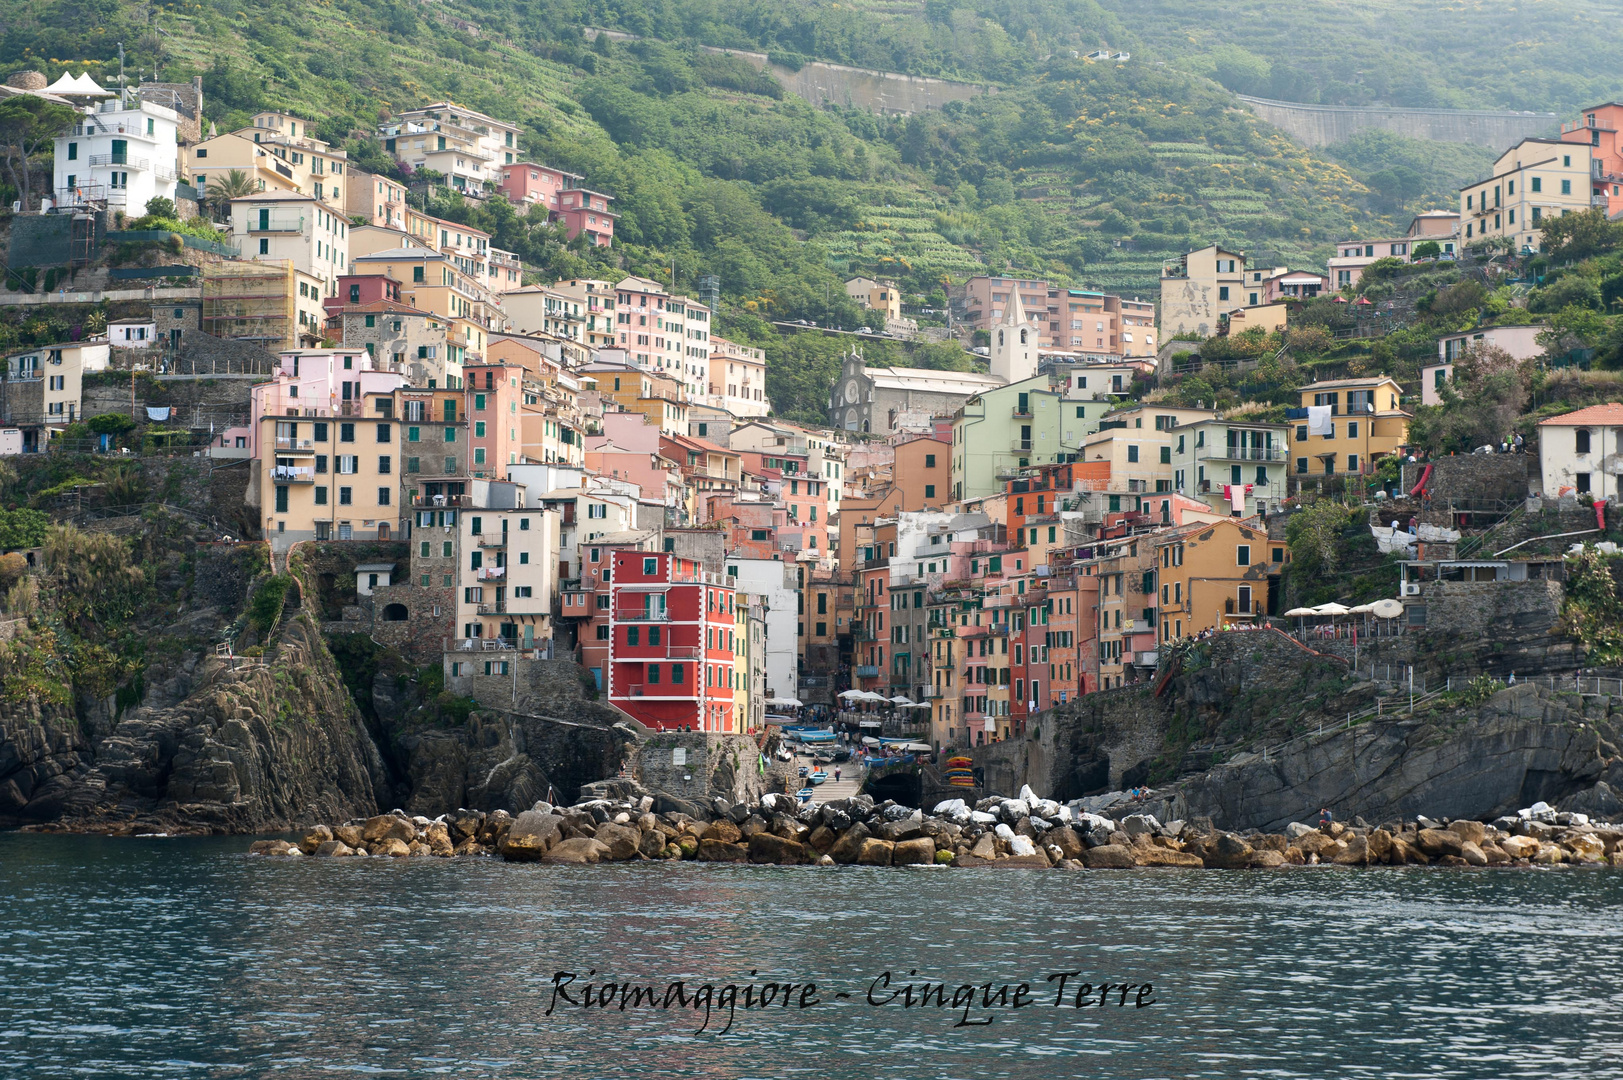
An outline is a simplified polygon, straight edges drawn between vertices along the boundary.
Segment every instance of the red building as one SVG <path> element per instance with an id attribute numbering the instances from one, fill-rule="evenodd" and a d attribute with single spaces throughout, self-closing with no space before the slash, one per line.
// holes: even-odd
<path id="1" fill-rule="evenodd" d="M 345 308 L 385 301 L 401 303 L 401 283 L 388 275 L 378 274 L 374 275 L 339 275 L 337 293 L 323 299 L 323 306 L 328 318 Z"/>
<path id="2" fill-rule="evenodd" d="M 735 592 L 721 575 L 706 573 L 699 562 L 669 553 L 617 550 L 611 554 L 608 701 L 655 730 L 733 731 L 735 663 Z"/>
<path id="3" fill-rule="evenodd" d="M 539 203 L 550 210 L 558 209 L 557 195 L 563 190 L 584 179 L 584 177 L 551 167 L 530 162 L 502 164 L 499 189 L 512 203 L 521 205 Z"/>

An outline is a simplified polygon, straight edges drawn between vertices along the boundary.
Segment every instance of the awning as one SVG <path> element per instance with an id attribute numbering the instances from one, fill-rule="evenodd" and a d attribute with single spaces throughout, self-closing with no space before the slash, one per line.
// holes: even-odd
<path id="1" fill-rule="evenodd" d="M 798 699 L 791 697 L 785 698 L 768 698 L 766 704 L 788 707 L 801 707 L 803 703 Z"/>

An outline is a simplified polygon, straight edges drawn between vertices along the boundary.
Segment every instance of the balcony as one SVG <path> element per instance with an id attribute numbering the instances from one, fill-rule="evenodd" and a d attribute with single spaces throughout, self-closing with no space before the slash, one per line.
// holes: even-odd
<path id="1" fill-rule="evenodd" d="M 484 581 L 500 581 L 505 579 L 505 567 L 484 567 L 479 569 L 476 573 L 477 580 Z"/>
<path id="2" fill-rule="evenodd" d="M 135 170 L 145 172 L 152 172 L 162 180 L 172 180 L 176 178 L 173 169 L 160 162 L 154 164 L 150 159 L 130 156 L 126 154 L 105 154 L 103 155 L 90 155 L 88 160 L 91 167 L 110 167 Z"/>
<path id="3" fill-rule="evenodd" d="M 472 508 L 474 504 L 471 495 L 419 495 L 412 496 L 411 505 L 418 507 L 445 508 Z"/>
<path id="4" fill-rule="evenodd" d="M 480 615 L 487 615 L 504 614 L 507 610 L 507 603 L 504 601 L 489 603 L 482 603 L 477 605 L 477 613 Z"/>
<path id="5" fill-rule="evenodd" d="M 616 612 L 614 618 L 616 622 L 655 622 L 662 623 L 670 621 L 668 611 L 664 609 L 655 609 L 651 610 Z"/>
<path id="6" fill-rule="evenodd" d="M 314 440 L 304 439 L 277 437 L 275 441 L 275 450 L 280 453 L 296 452 L 294 453 L 314 453 Z"/>
<path id="7" fill-rule="evenodd" d="M 1023 407 L 1019 405 L 1015 405 L 1012 409 L 1011 416 L 1015 419 L 1030 419 L 1033 415 L 1029 406 Z"/>
<path id="8" fill-rule="evenodd" d="M 1282 462 L 1287 461 L 1289 457 L 1288 453 L 1284 448 L 1270 447 L 1215 446 L 1206 449 L 1199 457 L 1211 459 L 1245 461 Z"/>
<path id="9" fill-rule="evenodd" d="M 880 673 L 879 667 L 875 665 L 859 665 L 854 668 L 855 675 L 859 678 L 876 678 Z"/>
<path id="10" fill-rule="evenodd" d="M 246 231 L 251 234 L 303 234 L 305 221 L 304 216 L 294 217 L 281 216 L 265 217 L 256 217 L 251 214 L 246 218 Z"/>
<path id="11" fill-rule="evenodd" d="M 511 640 L 502 638 L 453 638 L 444 640 L 444 652 L 487 652 L 514 651 L 515 647 Z"/>
<path id="12" fill-rule="evenodd" d="M 673 685 L 659 684 L 623 684 L 614 686 L 610 694 L 610 698 L 617 697 L 682 700 L 692 700 L 695 696 L 695 692 L 687 683 Z"/>
<path id="13" fill-rule="evenodd" d="M 1031 452 L 1033 448 L 1033 440 L 1016 437 L 1011 440 L 1010 447 L 1014 452 L 1027 453 Z"/>
<path id="14" fill-rule="evenodd" d="M 506 533 L 496 535 L 479 534 L 476 538 L 477 545 L 481 548 L 505 548 L 507 544 Z"/>
<path id="15" fill-rule="evenodd" d="M 271 472 L 272 480 L 279 483 L 314 483 L 315 477 L 314 467 L 290 466 L 273 466 Z"/>

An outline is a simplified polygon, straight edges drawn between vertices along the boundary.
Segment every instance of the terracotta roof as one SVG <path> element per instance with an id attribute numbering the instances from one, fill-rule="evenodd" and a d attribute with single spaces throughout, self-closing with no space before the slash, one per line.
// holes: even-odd
<path id="1" fill-rule="evenodd" d="M 1623 425 L 1623 404 L 1614 402 L 1601 405 L 1590 406 L 1573 412 L 1543 420 L 1539 426 L 1604 426 Z"/>

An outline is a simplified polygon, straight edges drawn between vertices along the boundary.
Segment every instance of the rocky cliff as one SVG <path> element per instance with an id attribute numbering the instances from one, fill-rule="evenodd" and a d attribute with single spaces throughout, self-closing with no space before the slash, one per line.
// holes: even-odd
<path id="1" fill-rule="evenodd" d="M 520 810 L 549 795 L 572 800 L 583 785 L 615 775 L 635 739 L 616 711 L 584 699 L 579 669 L 561 661 L 538 673 L 527 702 L 546 701 L 545 714 L 481 708 L 467 699 L 435 692 L 436 667 L 418 670 L 359 634 L 366 648 L 331 648 L 321 632 L 314 590 L 301 580 L 273 577 L 262 545 L 222 543 L 178 515 L 156 511 L 121 522 L 120 534 L 95 536 L 69 529 L 53 534 L 36 569 L 7 601 L 27 621 L 15 640 L 0 643 L 0 824 L 104 832 L 259 832 L 372 814 L 394 806 L 433 816 L 460 808 Z M 229 641 L 236 656 L 221 656 L 218 647 Z"/>
<path id="2" fill-rule="evenodd" d="M 1409 719 L 1364 724 L 1298 739 L 1263 755 L 1251 752 L 1158 791 L 1146 806 L 1162 820 L 1208 818 L 1234 829 L 1280 830 L 1293 821 L 1313 821 L 1325 807 L 1344 820 L 1358 815 L 1372 821 L 1413 819 L 1417 816 L 1490 820 L 1541 801 L 1557 804 L 1592 791 L 1600 802 L 1576 801 L 1606 814 L 1605 795 L 1623 780 L 1623 756 L 1619 756 L 1618 715 L 1603 698 L 1584 700 L 1525 684 L 1501 690 L 1483 703 Z"/>
<path id="3" fill-rule="evenodd" d="M 1490 680 L 1424 699 L 1411 716 L 1394 697 L 1376 714 L 1377 685 L 1354 674 L 1343 659 L 1311 652 L 1277 632 L 1226 633 L 1175 655 L 1154 684 L 1086 696 L 1031 720 L 1026 736 L 975 751 L 989 792 L 1012 792 L 1025 783 L 1062 801 L 1136 786 L 1154 789 L 1147 806 L 1163 820 L 1210 818 L 1223 828 L 1278 830 L 1289 822 L 1316 819 L 1320 808 L 1373 821 L 1427 816 L 1489 819 L 1541 801 L 1608 816 L 1623 812 L 1614 791 L 1623 788 L 1623 700 L 1563 693 L 1525 684 L 1505 687 Z"/>

